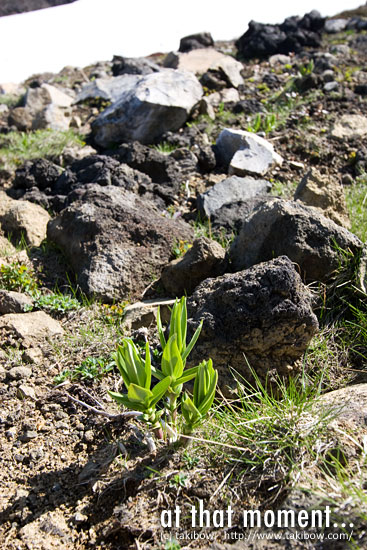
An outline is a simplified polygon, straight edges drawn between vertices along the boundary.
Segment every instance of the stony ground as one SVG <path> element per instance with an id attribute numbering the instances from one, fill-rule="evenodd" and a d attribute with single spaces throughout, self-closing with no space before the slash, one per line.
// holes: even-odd
<path id="1" fill-rule="evenodd" d="M 318 413 L 312 408 L 302 410 L 291 452 L 287 447 L 284 456 L 292 455 L 291 467 L 276 450 L 263 465 L 243 466 L 244 443 L 224 431 L 232 426 L 220 421 L 223 404 L 239 395 L 220 397 L 217 414 L 211 417 L 186 449 L 161 446 L 151 453 L 142 426 L 132 420 L 115 421 L 84 407 L 79 401 L 112 414 L 119 412 L 106 391 L 120 387 L 119 376 L 111 364 L 111 354 L 120 340 L 132 332 L 137 341 L 144 339 L 144 330 L 125 326 L 125 301 L 89 300 L 79 289 L 78 282 L 59 248 L 46 241 L 27 247 L 23 241 L 15 250 L 4 237 L 1 247 L 3 264 L 16 266 L 19 291 L 26 288 L 18 266 L 26 266 L 26 277 L 37 281 L 37 287 L 44 296 L 58 288 L 62 293 L 73 287 L 79 306 L 68 309 L 64 303 L 58 311 L 48 309 L 43 333 L 30 326 L 10 329 L 0 323 L 2 338 L 0 381 L 1 494 L 0 547 L 7 550 L 131 549 L 226 548 L 347 548 L 345 541 L 325 541 L 322 546 L 294 542 L 253 542 L 250 547 L 224 537 L 240 528 L 240 509 L 310 506 L 313 501 L 319 506 L 332 501 L 336 518 L 355 523 L 353 548 L 364 548 L 366 543 L 365 457 L 366 453 L 365 394 L 350 394 L 351 383 L 366 383 L 366 318 L 362 311 L 359 323 L 348 321 L 341 327 L 337 324 L 345 312 L 345 302 L 338 289 L 351 281 L 334 282 L 331 295 L 329 287 L 311 288 L 320 298 L 320 288 L 333 302 L 314 301 L 321 328 L 297 366 L 308 372 L 308 384 L 318 384 L 323 391 L 340 390 L 336 401 L 358 403 L 348 414 L 336 415 L 319 434 L 315 422 Z M 343 115 L 365 115 L 367 77 L 364 51 L 356 46 L 353 32 L 325 35 L 320 53 L 333 55 L 320 57 L 322 68 L 309 70 L 316 77 L 305 91 L 287 87 L 291 79 L 303 77 L 305 82 L 310 51 L 286 64 L 270 65 L 268 61 L 249 61 L 244 64 L 244 83 L 237 102 L 220 101 L 214 108 L 215 118 L 196 112 L 178 134 L 167 134 L 158 146 L 166 156 L 179 144 L 195 152 L 195 142 L 203 148 L 214 143 L 223 127 L 239 128 L 258 127 L 286 161 L 265 177 L 273 184 L 271 195 L 290 198 L 308 167 L 315 167 L 330 178 L 342 182 L 347 199 L 352 231 L 365 241 L 367 181 L 365 175 L 367 153 L 360 136 L 334 140 L 330 134 Z M 162 197 L 169 218 L 182 217 L 192 223 L 192 233 L 177 243 L 179 257 L 193 235 L 215 236 L 225 248 L 233 236 L 197 222 L 196 196 L 227 176 L 220 165 L 208 171 L 191 170 L 186 184 Z M 160 524 L 160 511 L 181 506 L 186 512 L 180 531 L 191 531 L 186 511 L 200 498 L 208 509 L 225 510 L 229 503 L 236 510 L 232 529 L 198 530 L 214 540 L 165 542 Z M 15 169 L 25 160 L 18 150 L 11 159 L 4 151 L 9 145 L 8 117 L 2 114 L 1 179 L 5 191 L 12 187 Z M 65 69 L 58 75 L 47 75 L 47 82 L 76 88 L 94 75 L 111 70 L 111 62 L 80 70 Z M 106 104 L 97 101 L 81 104 L 73 116 L 79 132 L 88 140 L 91 123 Z M 69 154 L 75 160 L 76 150 L 65 152 L 63 143 L 59 151 L 45 156 L 66 168 Z M 292 420 L 292 410 L 280 408 L 280 424 L 283 432 Z M 333 71 L 334 90 L 325 90 L 330 65 Z M 317 433 L 310 449 L 302 443 L 312 431 Z M 303 502 L 298 492 L 301 486 L 312 496 Z M 217 44 L 222 51 L 234 51 L 234 44 Z M 152 276 L 150 292 L 155 298 L 159 293 Z M 2 271 L 2 287 L 10 286 Z M 348 474 L 331 459 L 336 457 Z M 39 195 L 33 203 L 43 203 Z M 349 48 L 333 49 L 338 44 Z"/>

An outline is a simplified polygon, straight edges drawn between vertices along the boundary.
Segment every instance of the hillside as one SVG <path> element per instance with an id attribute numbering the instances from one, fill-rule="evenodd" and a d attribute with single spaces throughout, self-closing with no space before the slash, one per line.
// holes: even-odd
<path id="1" fill-rule="evenodd" d="M 367 20 L 363 16 L 325 19 L 316 10 L 274 26 L 252 22 L 237 41 L 215 42 L 209 32 L 182 37 L 177 51 L 140 58 L 115 57 L 83 68 L 67 66 L 61 72 L 33 75 L 20 85 L 0 84 L 0 442 L 2 453 L 0 515 L 0 547 L 9 550 L 175 550 L 192 548 L 216 550 L 344 549 L 366 548 L 367 486 L 366 448 L 367 370 L 367 149 L 365 143 L 367 135 Z"/>

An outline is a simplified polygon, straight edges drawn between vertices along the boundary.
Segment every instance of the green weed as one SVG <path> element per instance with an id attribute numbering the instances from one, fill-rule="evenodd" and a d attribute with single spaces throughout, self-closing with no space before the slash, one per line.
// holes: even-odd
<path id="1" fill-rule="evenodd" d="M 11 169 L 15 169 L 21 165 L 27 160 L 43 157 L 51 158 L 55 158 L 59 157 L 67 146 L 77 145 L 82 148 L 86 143 L 72 130 L 62 131 L 47 130 L 38 130 L 26 133 L 14 131 L 1 136 L 0 141 L 0 167 Z"/>
<path id="2" fill-rule="evenodd" d="M 107 358 L 99 357 L 87 357 L 82 363 L 73 369 L 66 369 L 54 378 L 54 384 L 58 385 L 68 379 L 72 381 L 78 380 L 89 381 L 98 380 L 113 370 L 115 364 L 111 357 Z"/>

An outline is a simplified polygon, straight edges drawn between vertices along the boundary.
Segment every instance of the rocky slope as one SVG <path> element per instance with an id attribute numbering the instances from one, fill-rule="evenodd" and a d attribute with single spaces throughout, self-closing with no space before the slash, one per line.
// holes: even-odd
<path id="1" fill-rule="evenodd" d="M 298 507 L 302 487 L 309 491 L 300 507 L 322 506 L 336 493 L 332 510 L 355 524 L 354 540 L 362 548 L 365 542 L 363 484 L 366 478 L 364 409 L 367 356 L 366 268 L 367 190 L 366 44 L 367 20 L 352 13 L 325 21 L 316 11 L 299 18 L 289 18 L 280 25 L 253 24 L 236 42 L 214 43 L 208 32 L 182 38 L 178 51 L 144 58 L 116 58 L 81 69 L 66 66 L 59 74 L 34 75 L 20 86 L 0 85 L 0 332 L 2 339 L 0 354 L 0 433 L 3 455 L 0 539 L 4 547 L 22 549 L 117 548 L 180 548 L 161 541 L 160 510 L 201 500 L 218 511 L 231 502 L 236 509 L 233 530 L 207 530 L 216 540 L 198 539 L 189 547 L 244 548 L 244 543 L 227 544 L 232 531 L 241 531 L 240 508 Z M 165 320 L 175 297 L 188 296 L 188 331 L 192 335 L 202 319 L 205 323 L 189 366 L 211 356 L 219 373 L 218 409 L 199 434 L 202 440 L 185 451 L 161 446 L 151 455 L 138 423 L 107 420 L 95 409 L 114 410 L 108 390 L 121 387 L 111 356 L 121 338 L 130 334 L 140 345 L 149 334 L 154 362 L 162 353 L 155 331 L 158 303 Z M 243 384 L 259 384 L 258 393 L 249 390 L 242 409 L 232 419 L 222 416 L 242 397 Z M 322 415 L 318 410 L 331 401 L 347 409 Z M 256 427 L 244 444 L 236 424 Z M 253 418 L 237 422 L 250 407 L 245 404 L 255 395 Z M 329 539 L 322 548 L 345 548 L 343 540 Z M 280 548 L 281 544 L 254 542 L 253 548 Z M 349 470 L 336 470 L 335 455 Z M 354 403 L 362 405 L 347 407 L 350 394 Z"/>

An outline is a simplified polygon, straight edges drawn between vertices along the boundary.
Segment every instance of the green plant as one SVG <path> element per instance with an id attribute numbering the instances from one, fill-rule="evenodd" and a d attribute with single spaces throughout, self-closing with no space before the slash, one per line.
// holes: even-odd
<path id="1" fill-rule="evenodd" d="M 29 311 L 33 310 L 35 308 L 62 314 L 72 310 L 78 309 L 80 305 L 79 301 L 75 298 L 69 295 L 65 295 L 61 293 L 52 293 L 43 295 L 39 292 L 36 292 L 33 296 L 33 305 L 27 307 L 26 310 Z"/>
<path id="2" fill-rule="evenodd" d="M 163 154 L 169 154 L 177 149 L 177 146 L 172 144 L 165 141 L 164 141 L 160 143 L 152 146 L 152 148 L 159 152 Z"/>
<path id="3" fill-rule="evenodd" d="M 215 416 L 216 422 L 210 425 L 212 440 L 226 444 L 230 450 L 226 456 L 226 460 L 232 461 L 241 467 L 241 475 L 253 473 L 262 475 L 262 479 L 270 479 L 278 485 L 288 482 L 292 472 L 299 468 L 300 461 L 304 466 L 315 461 L 322 462 L 324 457 L 320 455 L 320 442 L 327 432 L 327 427 L 336 413 L 333 409 L 315 409 L 315 402 L 321 391 L 323 380 L 323 372 L 318 372 L 315 378 L 306 377 L 305 371 L 298 377 L 287 380 L 277 377 L 271 385 L 261 382 L 253 370 L 254 385 L 243 379 L 238 380 L 238 399 L 217 408 Z"/>
<path id="4" fill-rule="evenodd" d="M 9 264 L 2 264 L 0 268 L 0 284 L 3 289 L 14 291 L 25 292 L 32 295 L 38 288 L 38 282 L 33 271 L 28 267 L 18 261 L 15 261 Z"/>
<path id="5" fill-rule="evenodd" d="M 186 297 L 175 302 L 171 312 L 169 334 L 167 340 L 162 324 L 159 309 L 157 316 L 157 328 L 162 349 L 161 368 L 159 369 L 152 365 L 149 343 L 145 345 L 145 359 L 141 354 L 139 349 L 130 338 L 125 338 L 114 356 L 116 364 L 127 389 L 127 394 L 109 392 L 110 396 L 119 403 L 130 409 L 137 411 L 137 416 L 149 426 L 160 439 L 176 440 L 177 435 L 178 419 L 177 417 L 180 405 L 182 414 L 180 421 L 185 436 L 198 426 L 208 412 L 214 398 L 217 380 L 217 374 L 213 369 L 211 360 L 202 362 L 199 366 L 186 369 L 186 361 L 198 338 L 202 327 L 202 321 L 199 325 L 189 343 L 187 343 L 187 318 Z M 178 402 L 184 384 L 195 378 L 193 401 L 186 392 L 182 401 Z M 160 381 L 152 387 L 152 376 Z M 164 398 L 163 408 L 158 408 L 158 403 Z"/>
<path id="6" fill-rule="evenodd" d="M 192 246 L 193 245 L 186 240 L 175 240 L 173 246 L 172 251 L 175 258 L 178 258 L 184 255 Z"/>
<path id="7" fill-rule="evenodd" d="M 22 101 L 23 96 L 19 96 L 12 94 L 4 94 L 0 95 L 0 106 L 1 104 L 5 105 L 10 108 L 13 108 L 20 105 Z"/>
<path id="8" fill-rule="evenodd" d="M 247 127 L 247 131 L 256 133 L 261 131 L 267 134 L 269 133 L 277 127 L 277 115 L 273 112 L 268 113 L 257 113 L 254 117 L 250 119 L 250 121 Z"/>
<path id="9" fill-rule="evenodd" d="M 187 449 L 183 454 L 183 457 L 182 457 L 185 464 L 188 469 L 192 469 L 196 466 L 197 466 L 199 462 L 199 458 L 194 456 L 192 456 L 188 453 Z"/>
<path id="10" fill-rule="evenodd" d="M 308 63 L 299 67 L 299 72 L 300 76 L 304 77 L 309 75 L 312 74 L 312 73 L 314 69 L 314 62 L 312 58 Z"/>
<path id="11" fill-rule="evenodd" d="M 181 550 L 182 547 L 181 546 L 179 542 L 175 539 L 171 539 L 167 541 L 164 546 L 164 550 Z"/>
<path id="12" fill-rule="evenodd" d="M 115 363 L 111 357 L 107 358 L 99 357 L 87 357 L 82 363 L 73 369 L 66 369 L 54 378 L 54 384 L 58 385 L 68 379 L 72 381 L 79 379 L 89 381 L 101 378 L 113 370 Z"/>
<path id="13" fill-rule="evenodd" d="M 82 148 L 86 143 L 72 130 L 62 131 L 48 130 L 38 130 L 26 133 L 16 131 L 7 133 L 2 135 L 0 141 L 0 167 L 7 167 L 13 169 L 23 164 L 25 160 L 33 159 L 42 157 L 55 158 L 59 157 L 67 146 L 77 145 Z"/>
<path id="14" fill-rule="evenodd" d="M 169 486 L 172 487 L 186 487 L 188 478 L 187 474 L 182 473 L 184 472 L 180 472 L 178 473 L 173 475 L 170 480 L 169 482 Z"/>

